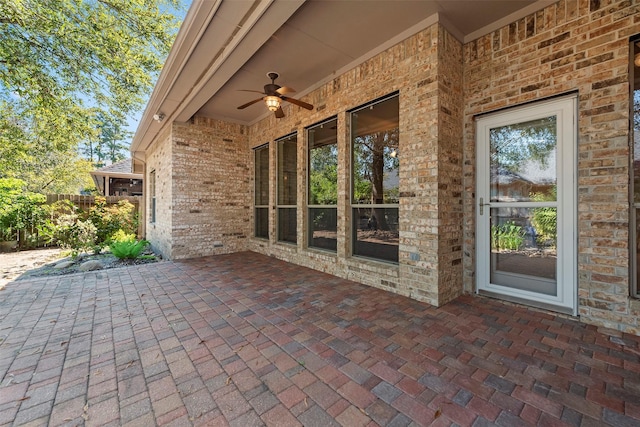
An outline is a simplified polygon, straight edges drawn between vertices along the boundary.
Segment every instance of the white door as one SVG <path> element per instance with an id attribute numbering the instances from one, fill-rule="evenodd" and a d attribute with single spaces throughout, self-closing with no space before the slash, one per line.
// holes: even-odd
<path id="1" fill-rule="evenodd" d="M 576 177 L 577 117 L 576 96 L 553 99 L 484 116 L 477 119 L 477 158 L 476 229 L 477 292 L 577 315 L 577 286 Z"/>

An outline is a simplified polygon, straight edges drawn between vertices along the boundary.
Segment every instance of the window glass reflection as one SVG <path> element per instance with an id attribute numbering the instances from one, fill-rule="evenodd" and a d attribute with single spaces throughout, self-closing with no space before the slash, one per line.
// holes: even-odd
<path id="1" fill-rule="evenodd" d="M 332 251 L 337 251 L 337 231 L 338 165 L 337 132 L 337 119 L 332 119 L 311 127 L 307 131 L 309 164 L 308 169 L 308 247 Z"/>
<path id="2" fill-rule="evenodd" d="M 557 182 L 556 169 L 556 147 L 557 143 L 556 130 L 556 115 L 542 119 L 490 129 L 490 146 L 491 154 L 490 161 L 491 201 L 496 202 L 525 201 L 555 201 L 555 190 Z"/>
<path id="3" fill-rule="evenodd" d="M 398 228 L 399 180 L 399 104 L 397 94 L 380 101 L 364 106 L 351 113 L 352 161 L 352 205 L 353 255 L 398 262 L 399 233 Z"/>

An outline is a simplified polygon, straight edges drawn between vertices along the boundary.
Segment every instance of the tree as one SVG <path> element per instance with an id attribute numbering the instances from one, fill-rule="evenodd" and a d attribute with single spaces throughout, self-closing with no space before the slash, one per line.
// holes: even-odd
<path id="1" fill-rule="evenodd" d="M 392 148 L 398 146 L 399 129 L 395 128 L 356 137 L 354 141 L 354 189 L 354 200 L 358 203 L 370 203 L 375 205 L 398 202 L 398 188 L 385 188 L 385 174 L 398 172 L 399 162 L 397 157 L 391 157 Z M 384 208 L 372 208 L 371 217 L 375 228 L 388 229 L 388 225 L 384 213 Z"/>
<path id="2" fill-rule="evenodd" d="M 522 123 L 495 128 L 490 130 L 492 164 L 500 166 L 511 172 L 517 172 L 524 161 L 531 159 L 546 167 L 549 157 L 556 147 L 556 116 L 550 116 L 532 122 Z"/>
<path id="3" fill-rule="evenodd" d="M 89 160 L 96 169 L 105 166 L 107 159 L 111 164 L 125 159 L 128 155 L 128 142 L 133 134 L 126 130 L 124 121 L 120 119 L 107 117 L 100 113 L 97 116 L 97 122 L 96 135 L 92 135 L 86 139 L 82 145 L 81 152 L 85 158 Z"/>
<path id="4" fill-rule="evenodd" d="M 44 195 L 26 191 L 25 184 L 22 180 L 10 178 L 0 178 L 0 241 L 13 241 L 20 240 L 20 247 L 25 247 L 29 243 L 36 243 L 35 241 L 27 242 L 30 240 L 37 240 L 37 225 L 43 223 L 48 213 L 48 210 L 45 204 L 46 199 Z"/>
<path id="5" fill-rule="evenodd" d="M 178 27 L 178 20 L 170 11 L 179 11 L 179 2 L 173 0 L 0 0 L 0 114 L 0 153 L 8 164 L 3 166 L 2 176 L 20 176 L 20 162 L 32 155 L 31 148 L 40 147 L 36 154 L 48 156 L 54 153 L 70 153 L 77 150 L 79 143 L 88 138 L 97 138 L 100 117 L 108 117 L 114 123 L 123 123 L 129 115 L 141 108 L 152 87 Z M 31 159 L 33 165 L 39 159 Z"/>
<path id="6" fill-rule="evenodd" d="M 338 200 L 337 177 L 337 144 L 330 144 L 315 148 L 310 153 L 310 205 L 336 205 Z"/>

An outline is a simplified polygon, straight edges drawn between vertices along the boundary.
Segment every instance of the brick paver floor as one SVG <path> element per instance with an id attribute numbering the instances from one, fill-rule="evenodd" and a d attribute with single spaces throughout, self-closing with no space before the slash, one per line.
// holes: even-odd
<path id="1" fill-rule="evenodd" d="M 466 296 L 438 309 L 419 302 L 253 253 L 241 253 L 179 262 L 167 262 L 67 276 L 15 281 L 0 293 L 0 425 L 109 425 L 316 426 L 497 425 L 588 426 L 593 425 L 640 426 L 640 338 L 621 334 L 606 335 L 576 321 L 480 297 Z"/>

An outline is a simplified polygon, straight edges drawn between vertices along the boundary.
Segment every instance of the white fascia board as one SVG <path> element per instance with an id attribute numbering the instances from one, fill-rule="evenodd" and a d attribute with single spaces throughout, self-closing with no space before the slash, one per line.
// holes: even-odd
<path id="1" fill-rule="evenodd" d="M 141 158 L 139 151 L 144 152 L 151 141 L 147 135 L 152 125 L 155 129 L 154 136 L 162 129 L 162 123 L 158 123 L 153 120 L 153 116 L 157 113 L 190 57 L 193 50 L 207 29 L 211 20 L 220 6 L 223 0 L 194 0 L 191 5 L 180 28 L 151 95 L 130 146 L 130 151 L 135 158 Z"/>
<path id="2" fill-rule="evenodd" d="M 213 61 L 204 66 L 194 84 L 181 90 L 179 94 L 173 93 L 171 100 L 166 97 L 181 77 L 181 73 L 189 59 L 191 54 L 202 40 L 222 2 L 226 2 L 226 6 L 241 7 L 241 2 L 234 3 L 233 0 L 218 0 L 214 2 L 203 0 L 196 0 L 190 9 L 176 41 L 177 47 L 172 49 L 133 139 L 130 150 L 135 158 L 142 160 L 147 149 L 164 127 L 174 122 L 186 122 L 217 92 L 294 13 L 306 0 L 257 0 L 248 17 L 243 17 L 233 30 L 214 35 L 220 39 L 228 41 L 219 55 L 214 55 Z M 153 116 L 158 113 L 164 113 L 164 119 L 160 122 L 153 121 Z M 159 111 L 167 105 L 171 105 L 171 111 Z M 206 19 L 197 19 L 199 14 L 207 14 Z M 202 5 L 216 6 L 208 9 Z"/>

